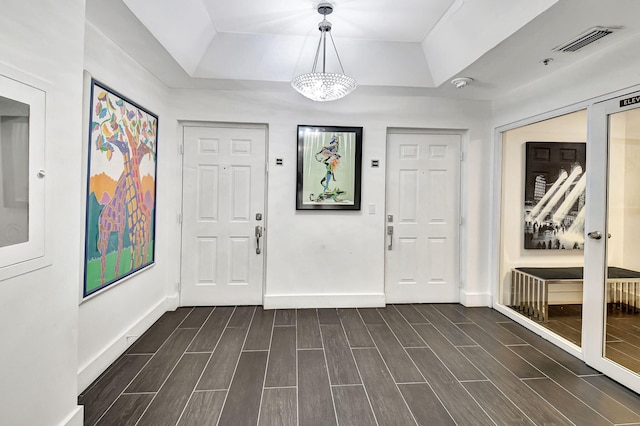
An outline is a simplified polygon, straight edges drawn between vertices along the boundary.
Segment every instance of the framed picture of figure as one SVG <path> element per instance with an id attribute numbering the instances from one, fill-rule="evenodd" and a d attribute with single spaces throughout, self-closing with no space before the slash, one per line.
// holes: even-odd
<path id="1" fill-rule="evenodd" d="M 298 129 L 297 154 L 298 158 L 297 167 L 297 177 L 296 210 L 360 210 L 361 196 L 362 127 L 317 126 L 299 125 Z"/>

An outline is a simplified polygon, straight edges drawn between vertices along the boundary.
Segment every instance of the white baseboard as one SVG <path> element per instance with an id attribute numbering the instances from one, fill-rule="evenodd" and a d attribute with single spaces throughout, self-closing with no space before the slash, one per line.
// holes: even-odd
<path id="1" fill-rule="evenodd" d="M 121 355 L 148 329 L 166 312 L 176 308 L 169 308 L 169 297 L 161 301 L 149 310 L 135 323 L 127 330 L 110 343 L 95 357 L 84 365 L 79 368 L 78 375 L 78 389 L 81 393 L 88 386 Z"/>
<path id="2" fill-rule="evenodd" d="M 177 309 L 179 307 L 180 297 L 179 293 L 175 294 L 167 297 L 167 311 L 173 311 Z"/>
<path id="3" fill-rule="evenodd" d="M 491 293 L 468 293 L 460 289 L 459 303 L 466 307 L 492 307 L 492 297 Z"/>
<path id="4" fill-rule="evenodd" d="M 264 296 L 264 309 L 282 309 L 305 308 L 339 308 L 370 307 L 385 307 L 385 296 L 382 292 L 372 294 L 313 294 L 283 295 L 273 294 Z"/>
<path id="5" fill-rule="evenodd" d="M 78 405 L 60 425 L 67 426 L 83 426 L 84 420 L 84 406 Z"/>

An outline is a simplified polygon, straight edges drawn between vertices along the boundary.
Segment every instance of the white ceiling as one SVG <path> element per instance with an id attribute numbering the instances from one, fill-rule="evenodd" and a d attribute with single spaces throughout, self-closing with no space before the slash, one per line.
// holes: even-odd
<path id="1" fill-rule="evenodd" d="M 446 96 L 457 91 L 448 83 L 452 78 L 465 75 L 476 80 L 466 92 L 477 98 L 490 98 L 501 95 L 566 67 L 575 67 L 608 51 L 640 47 L 640 0 L 333 0 L 334 12 L 327 18 L 333 25 L 332 33 L 346 73 L 358 81 L 361 90 L 427 91 Z M 316 12 L 319 0 L 111 0 L 87 0 L 87 20 L 108 36 L 171 87 L 258 87 L 287 84 L 296 75 L 310 71 L 319 37 L 317 25 L 323 17 Z M 597 25 L 621 25 L 623 29 L 575 53 L 556 53 L 552 48 Z M 338 70 L 332 52 L 328 51 L 327 71 Z M 548 67 L 539 63 L 548 56 L 555 59 Z"/>

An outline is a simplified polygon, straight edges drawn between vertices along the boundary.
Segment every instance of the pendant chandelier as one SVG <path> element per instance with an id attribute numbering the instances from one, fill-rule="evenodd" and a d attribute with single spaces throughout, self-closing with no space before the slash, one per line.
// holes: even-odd
<path id="1" fill-rule="evenodd" d="M 331 23 L 326 20 L 326 15 L 330 14 L 334 11 L 332 5 L 327 3 L 321 3 L 316 10 L 323 16 L 323 21 L 319 23 L 318 27 L 321 33 L 312 69 L 310 73 L 303 74 L 294 78 L 291 83 L 293 87 L 304 96 L 312 100 L 320 102 L 329 101 L 340 99 L 348 95 L 356 89 L 357 85 L 355 79 L 344 74 L 344 70 L 331 34 Z M 328 33 L 342 73 L 326 73 L 326 39 Z M 321 49 L 322 51 L 322 72 L 316 72 Z"/>

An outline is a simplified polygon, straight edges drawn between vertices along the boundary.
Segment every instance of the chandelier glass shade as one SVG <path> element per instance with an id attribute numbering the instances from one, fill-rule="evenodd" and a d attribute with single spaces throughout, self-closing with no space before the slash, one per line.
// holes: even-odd
<path id="1" fill-rule="evenodd" d="M 318 12 L 324 16 L 323 20 L 319 25 L 319 29 L 321 34 L 315 56 L 314 64 L 310 73 L 303 74 L 294 78 L 291 83 L 292 87 L 305 97 L 318 102 L 331 101 L 343 98 L 355 90 L 357 86 L 355 79 L 344 74 L 344 70 L 341 62 L 331 34 L 331 23 L 326 20 L 326 15 L 333 11 L 331 4 L 323 3 L 318 6 Z M 326 73 L 326 37 L 328 33 L 342 73 Z M 316 72 L 317 68 L 321 50 L 322 52 L 322 72 Z"/>

